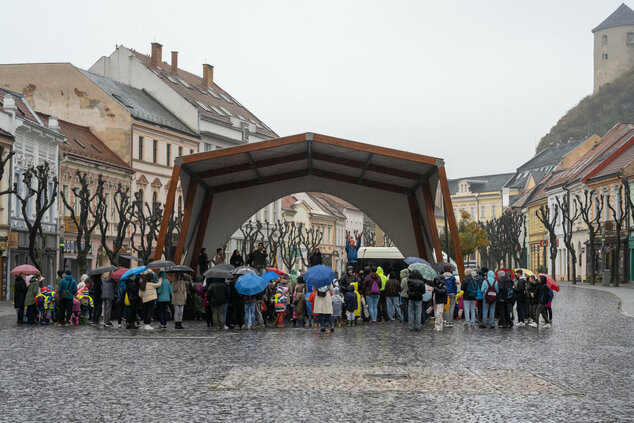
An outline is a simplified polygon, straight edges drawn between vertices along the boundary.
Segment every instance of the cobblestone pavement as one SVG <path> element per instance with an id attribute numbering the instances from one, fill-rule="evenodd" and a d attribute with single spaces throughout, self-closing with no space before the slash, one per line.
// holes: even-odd
<path id="1" fill-rule="evenodd" d="M 429 322 L 422 332 L 413 333 L 399 323 L 336 329 L 335 334 L 322 334 L 316 329 L 273 329 L 258 331 L 220 333 L 207 330 L 203 322 L 189 322 L 185 331 L 147 332 L 81 326 L 77 328 L 39 327 L 16 327 L 11 318 L 0 321 L 0 421 L 171 422 L 236 421 L 433 421 L 539 421 L 594 422 L 633 421 L 634 320 L 617 313 L 617 299 L 609 293 L 563 287 L 553 304 L 555 322 L 552 329 L 517 328 L 488 330 L 464 327 L 460 321 L 442 333 L 432 332 Z"/>

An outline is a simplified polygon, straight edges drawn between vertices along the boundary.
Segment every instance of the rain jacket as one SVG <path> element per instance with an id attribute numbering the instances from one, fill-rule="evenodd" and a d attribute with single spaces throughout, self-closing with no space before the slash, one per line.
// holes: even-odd
<path id="1" fill-rule="evenodd" d="M 157 299 L 157 290 L 162 284 L 162 279 L 157 282 L 159 283 L 147 282 L 144 291 L 139 290 L 138 294 L 141 299 L 143 303 L 146 303 Z"/>
<path id="2" fill-rule="evenodd" d="M 378 274 L 381 280 L 380 289 L 382 291 L 386 290 L 385 289 L 385 286 L 388 280 L 388 278 L 384 273 L 384 272 L 381 266 L 377 267 L 377 276 Z"/>
<path id="3" fill-rule="evenodd" d="M 299 273 L 297 269 L 292 269 L 289 274 L 289 275 L 291 282 L 291 286 L 293 290 L 297 284 Z"/>
<path id="4" fill-rule="evenodd" d="M 448 295 L 446 286 L 445 286 L 441 284 L 439 287 L 435 287 L 433 288 L 434 298 L 435 304 L 446 304 Z"/>
<path id="5" fill-rule="evenodd" d="M 443 275 L 445 279 L 445 284 L 447 292 L 448 295 L 455 294 L 457 294 L 458 290 L 456 279 L 451 273 L 447 272 L 443 273 Z"/>
<path id="6" fill-rule="evenodd" d="M 162 284 L 157 290 L 157 302 L 170 302 L 173 294 L 172 286 L 170 281 L 166 278 L 161 278 Z"/>
<path id="7" fill-rule="evenodd" d="M 229 287 L 224 280 L 212 279 L 207 291 L 207 298 L 211 306 L 218 306 L 226 304 L 229 302 L 230 292 Z"/>
<path id="8" fill-rule="evenodd" d="M 102 283 L 102 287 L 101 298 L 104 300 L 114 300 L 115 296 L 116 281 L 108 276 Z"/>
<path id="9" fill-rule="evenodd" d="M 381 279 L 377 273 L 373 272 L 369 274 L 368 274 L 363 281 L 362 287 L 362 291 L 364 295 L 380 295 L 377 293 L 373 294 L 372 291 L 373 282 L 376 281 L 380 289 L 382 285 L 382 283 Z"/>
<path id="10" fill-rule="evenodd" d="M 481 289 L 481 293 L 484 295 L 489 286 L 493 286 L 498 294 L 499 294 L 499 287 L 498 283 L 495 279 L 495 273 L 491 270 L 490 270 L 487 275 L 487 281 L 483 281 Z M 488 280 L 488 285 L 487 283 Z"/>
<path id="11" fill-rule="evenodd" d="M 353 288 L 357 299 L 355 311 L 354 309 L 354 316 L 356 317 L 360 317 L 361 315 L 361 305 L 362 305 L 360 292 L 359 294 L 358 289 L 359 282 L 358 284 L 358 282 L 354 282 L 350 284 Z"/>
<path id="12" fill-rule="evenodd" d="M 483 300 L 483 293 L 481 289 L 483 284 L 484 278 L 485 277 L 480 274 L 478 274 L 477 279 L 476 278 L 478 285 L 478 290 L 476 294 L 476 300 Z"/>
<path id="13" fill-rule="evenodd" d="M 353 312 L 357 310 L 358 306 L 358 297 L 357 299 L 358 294 L 355 290 L 355 286 L 350 285 L 346 289 L 344 296 L 344 303 L 346 311 Z"/>
<path id="14" fill-rule="evenodd" d="M 410 271 L 406 268 L 401 270 L 400 274 L 401 280 L 401 297 L 406 298 L 408 298 L 408 293 L 407 295 L 408 288 L 407 284 Z"/>
<path id="15" fill-rule="evenodd" d="M 331 293 L 333 292 L 332 286 L 329 286 L 327 293 L 324 297 L 318 296 L 320 295 L 315 295 L 315 298 L 313 306 L 313 314 L 319 314 L 332 315 L 333 312 L 332 299 Z"/>
<path id="16" fill-rule="evenodd" d="M 361 245 L 361 236 L 358 236 L 356 241 L 356 245 L 353 247 L 351 247 L 350 242 L 350 240 L 347 241 L 345 249 L 347 254 L 347 258 L 349 263 L 357 263 L 358 253 L 358 251 Z"/>
<path id="17" fill-rule="evenodd" d="M 176 279 L 172 285 L 172 290 L 173 294 L 172 299 L 172 304 L 176 306 L 184 306 L 186 303 L 187 295 L 186 282 L 182 279 Z"/>
<path id="18" fill-rule="evenodd" d="M 39 281 L 35 280 L 32 278 L 30 283 L 27 289 L 26 295 L 24 303 L 26 306 L 30 306 L 35 305 L 35 298 L 39 293 Z"/>
<path id="19" fill-rule="evenodd" d="M 400 280 L 396 279 L 388 279 L 388 280 L 385 286 L 385 295 L 388 297 L 398 297 L 401 290 L 401 284 Z"/>
<path id="20" fill-rule="evenodd" d="M 60 282 L 60 286 L 58 290 L 59 293 L 63 290 L 68 289 L 70 294 L 71 294 L 71 297 L 76 295 L 78 289 L 76 281 L 73 279 L 71 275 L 66 275 Z"/>
<path id="21" fill-rule="evenodd" d="M 295 307 L 294 312 L 298 319 L 303 319 L 306 314 L 306 301 L 305 303 L 306 285 L 304 284 L 296 284 L 294 290 L 293 303 Z"/>
<path id="22" fill-rule="evenodd" d="M 25 306 L 25 301 L 27 290 L 26 282 L 22 277 L 18 276 L 15 280 L 14 291 L 14 307 L 19 308 Z"/>

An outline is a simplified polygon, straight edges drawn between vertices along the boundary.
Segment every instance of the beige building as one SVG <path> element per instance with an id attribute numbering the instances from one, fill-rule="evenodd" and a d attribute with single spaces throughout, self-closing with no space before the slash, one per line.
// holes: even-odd
<path id="1" fill-rule="evenodd" d="M 460 220 L 462 211 L 468 211 L 474 221 L 483 222 L 501 216 L 503 209 L 503 189 L 505 185 L 514 174 L 512 173 L 504 173 L 506 174 L 488 175 L 471 177 L 460 179 L 450 180 L 449 185 L 456 219 Z M 514 191 L 512 194 L 517 195 Z"/>
<path id="2" fill-rule="evenodd" d="M 634 67 L 634 11 L 623 3 L 606 19 L 600 24 L 592 30 L 594 37 L 594 92 L 596 93 L 604 85 L 613 81 Z"/>

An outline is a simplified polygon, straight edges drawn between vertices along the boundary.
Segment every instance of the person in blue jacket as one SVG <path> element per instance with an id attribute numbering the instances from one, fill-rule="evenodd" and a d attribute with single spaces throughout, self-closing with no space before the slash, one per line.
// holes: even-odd
<path id="1" fill-rule="evenodd" d="M 348 264 L 347 262 L 347 266 L 353 266 L 353 273 L 359 273 L 358 255 L 358 251 L 361 246 L 361 239 L 362 235 L 358 233 L 356 241 L 353 238 L 349 237 L 348 238 L 345 249 L 346 249 Z"/>
<path id="2" fill-rule="evenodd" d="M 486 293 L 491 286 L 495 291 L 498 296 L 499 294 L 499 287 L 498 283 L 495 279 L 495 275 L 493 271 L 489 270 L 486 278 L 483 282 L 481 289 L 484 298 L 483 305 L 483 310 L 482 319 L 480 327 L 485 329 L 487 326 L 487 322 L 490 323 L 490 327 L 492 330 L 495 326 L 495 315 L 496 301 L 488 301 Z"/>

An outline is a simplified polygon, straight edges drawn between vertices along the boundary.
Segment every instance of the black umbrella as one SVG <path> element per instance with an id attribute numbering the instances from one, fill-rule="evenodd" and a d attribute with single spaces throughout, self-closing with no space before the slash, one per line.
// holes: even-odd
<path id="1" fill-rule="evenodd" d="M 187 266 L 181 265 L 174 265 L 170 267 L 169 267 L 167 271 L 169 273 L 194 273 L 193 269 Z"/>
<path id="2" fill-rule="evenodd" d="M 227 279 L 234 278 L 232 274 L 229 270 L 218 268 L 218 266 L 214 266 L 203 273 L 204 278 L 205 277 L 223 279 Z"/>
<path id="3" fill-rule="evenodd" d="M 99 275 L 112 272 L 118 269 L 116 266 L 108 265 L 109 266 L 104 266 L 93 269 L 88 272 L 88 275 L 91 276 L 95 275 Z"/>
<path id="4" fill-rule="evenodd" d="M 448 262 L 444 262 L 433 263 L 431 266 L 440 274 L 444 273 L 444 270 L 445 266 L 450 266 L 452 270 L 451 269 L 452 272 L 456 270 L 456 267 L 452 264 Z"/>
<path id="5" fill-rule="evenodd" d="M 150 263 L 147 266 L 148 269 L 156 269 L 169 268 L 175 266 L 175 265 L 172 261 L 166 260 L 158 260 Z"/>

